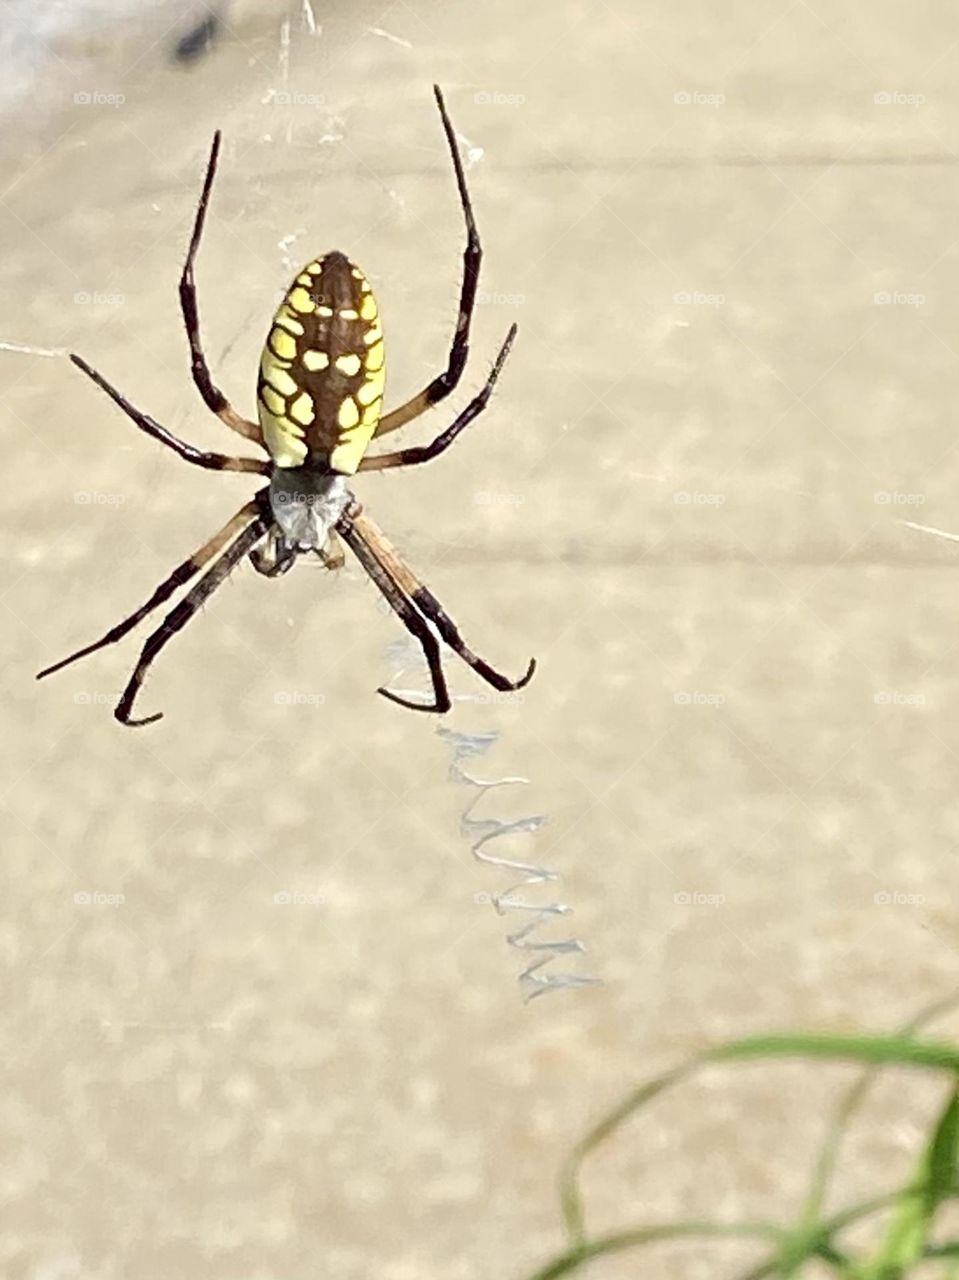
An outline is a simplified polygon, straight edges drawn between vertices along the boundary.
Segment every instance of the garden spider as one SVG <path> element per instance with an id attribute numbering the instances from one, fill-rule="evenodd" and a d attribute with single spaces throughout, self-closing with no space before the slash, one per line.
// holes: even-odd
<path id="1" fill-rule="evenodd" d="M 209 540 L 169 575 L 142 607 L 95 642 L 39 673 L 39 679 L 120 639 L 213 560 L 213 564 L 149 636 L 113 714 L 123 725 L 142 726 L 160 719 L 162 712 L 134 720 L 132 708 L 147 672 L 162 648 L 192 617 L 246 555 L 265 577 L 286 573 L 299 555 L 313 551 L 329 569 L 343 564 L 339 533 L 424 652 L 433 685 L 433 703 L 410 701 L 382 687 L 377 691 L 393 701 L 415 710 L 446 712 L 451 705 L 434 630 L 482 679 L 501 692 L 520 689 L 533 677 L 535 659 L 520 680 L 511 681 L 472 652 L 438 601 L 403 562 L 346 485 L 353 473 L 419 464 L 442 454 L 485 406 L 513 343 L 517 326 L 511 326 L 482 390 L 432 443 L 366 457 L 369 441 L 402 427 L 448 395 L 457 386 L 465 365 L 482 252 L 456 140 L 439 87 L 433 88 L 452 159 L 467 232 L 458 320 L 445 370 L 408 402 L 381 417 L 384 370 L 383 343 L 376 302 L 364 274 L 342 254 L 334 251 L 309 263 L 295 278 L 274 317 L 261 358 L 257 390 L 258 424 L 241 418 L 213 381 L 201 346 L 194 269 L 220 150 L 220 132 L 216 132 L 178 292 L 191 350 L 193 379 L 206 405 L 232 430 L 264 449 L 270 461 L 197 450 L 138 409 L 77 354 L 69 357 L 145 432 L 194 465 L 219 471 L 252 472 L 270 480 Z"/>

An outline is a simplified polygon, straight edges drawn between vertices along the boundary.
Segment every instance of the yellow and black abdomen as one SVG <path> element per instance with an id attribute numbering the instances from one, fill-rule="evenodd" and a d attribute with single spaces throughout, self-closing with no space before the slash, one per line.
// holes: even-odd
<path id="1" fill-rule="evenodd" d="M 277 466 L 288 468 L 319 462 L 342 474 L 355 474 L 381 416 L 385 372 L 383 341 L 375 298 L 365 275 L 342 254 L 336 251 L 309 263 L 296 277 L 276 313 L 261 358 L 257 392 L 259 419 L 267 449 Z"/>

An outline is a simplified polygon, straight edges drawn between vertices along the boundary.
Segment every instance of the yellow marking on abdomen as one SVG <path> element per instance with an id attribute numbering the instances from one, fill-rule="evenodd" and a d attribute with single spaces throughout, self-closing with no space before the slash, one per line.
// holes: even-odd
<path id="1" fill-rule="evenodd" d="M 260 398 L 271 414 L 280 415 L 284 413 L 285 407 L 285 402 L 283 396 L 276 391 L 268 384 L 264 384 L 260 390 Z"/>
<path id="2" fill-rule="evenodd" d="M 382 340 L 380 340 L 369 348 L 366 356 L 365 365 L 368 374 L 381 370 L 384 363 L 384 345 Z"/>
<path id="3" fill-rule="evenodd" d="M 280 308 L 275 318 L 275 324 L 279 326 L 290 334 L 296 337 L 303 336 L 304 330 L 303 325 L 286 310 L 285 306 Z"/>
<path id="4" fill-rule="evenodd" d="M 284 367 L 275 364 L 271 367 L 265 367 L 263 371 L 266 385 L 278 392 L 285 398 L 295 394 L 297 390 L 297 384 Z"/>
<path id="5" fill-rule="evenodd" d="M 337 422 L 340 428 L 347 432 L 359 423 L 359 411 L 356 402 L 351 396 L 346 396 L 340 404 L 338 411 Z"/>
<path id="6" fill-rule="evenodd" d="M 303 392 L 292 403 L 289 410 L 290 415 L 295 421 L 304 425 L 308 425 L 314 421 L 315 415 L 313 401 L 309 394 Z"/>
<path id="7" fill-rule="evenodd" d="M 306 289 L 298 286 L 292 289 L 288 296 L 289 303 L 293 310 L 304 315 L 313 313 L 315 305 Z"/>
<path id="8" fill-rule="evenodd" d="M 277 357 L 285 361 L 291 361 L 296 357 L 297 349 L 293 335 L 284 330 L 275 327 L 271 332 L 268 342 L 268 346 Z"/>

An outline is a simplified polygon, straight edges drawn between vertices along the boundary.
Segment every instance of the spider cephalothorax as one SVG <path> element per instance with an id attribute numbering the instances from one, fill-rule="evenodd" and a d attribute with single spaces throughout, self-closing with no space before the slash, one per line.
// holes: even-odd
<path id="1" fill-rule="evenodd" d="M 206 404 L 227 426 L 262 449 L 269 460 L 198 451 L 138 409 L 79 356 L 70 357 L 141 429 L 192 463 L 212 470 L 252 472 L 270 479 L 212 538 L 172 572 L 142 607 L 95 642 L 39 673 L 41 678 L 121 638 L 212 561 L 210 567 L 147 640 L 114 713 L 123 724 L 143 725 L 161 718 L 159 714 L 135 720 L 130 713 L 147 671 L 159 652 L 246 555 L 266 577 L 285 573 L 301 554 L 317 554 L 331 569 L 343 562 L 336 534 L 340 534 L 424 651 L 433 684 L 433 703 L 411 702 L 383 688 L 379 693 L 412 709 L 446 711 L 451 706 L 434 631 L 490 685 L 506 692 L 526 685 L 536 666 L 532 660 L 523 678 L 512 682 L 472 652 L 434 596 L 411 572 L 347 487 L 347 479 L 358 472 L 414 465 L 438 456 L 485 407 L 516 335 L 512 325 L 482 390 L 433 442 L 371 457 L 366 451 L 371 441 L 405 425 L 449 394 L 459 381 L 466 362 L 481 252 L 461 160 L 440 90 L 433 88 L 452 158 L 467 231 L 459 314 L 446 369 L 408 402 L 383 416 L 384 348 L 377 304 L 366 276 L 343 253 L 331 252 L 308 263 L 295 277 L 274 316 L 261 357 L 257 387 L 258 423 L 241 417 L 212 380 L 200 339 L 194 268 L 219 155 L 220 133 L 215 135 L 179 292 L 191 352 L 193 378 Z"/>

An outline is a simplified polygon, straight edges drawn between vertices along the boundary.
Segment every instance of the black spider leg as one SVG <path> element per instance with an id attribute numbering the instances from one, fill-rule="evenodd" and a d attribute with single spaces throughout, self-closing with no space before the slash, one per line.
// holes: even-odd
<path id="1" fill-rule="evenodd" d="M 149 415 L 139 410 L 121 393 L 81 357 L 71 353 L 70 360 L 89 377 L 123 410 L 140 429 L 172 450 L 185 460 L 206 469 L 225 471 L 243 472 L 269 475 L 273 467 L 268 462 L 249 458 L 231 457 L 215 452 L 202 451 L 181 440 Z"/>
<path id="2" fill-rule="evenodd" d="M 524 677 L 514 682 L 475 654 L 464 642 L 456 626 L 436 599 L 402 559 L 379 528 L 365 513 L 358 512 L 353 515 L 353 533 L 363 541 L 369 553 L 374 557 L 381 568 L 398 587 L 406 598 L 425 618 L 433 623 L 446 643 L 491 686 L 502 692 L 514 691 L 525 686 L 532 677 L 536 666 L 535 659 L 531 660 Z"/>
<path id="3" fill-rule="evenodd" d="M 463 257 L 463 275 L 456 328 L 450 349 L 446 369 L 432 380 L 424 390 L 381 419 L 374 434 L 378 437 L 403 426 L 449 395 L 460 381 L 468 356 L 471 320 L 474 312 L 482 250 L 462 162 L 453 127 L 447 112 L 441 90 L 434 84 L 434 93 L 453 165 L 467 233 L 467 242 Z"/>
<path id="4" fill-rule="evenodd" d="M 425 586 L 421 586 L 412 597 L 415 604 L 428 619 L 434 623 L 442 638 L 485 682 L 501 692 L 511 692 L 526 687 L 536 670 L 536 659 L 532 658 L 523 677 L 515 681 L 510 680 L 469 649 L 451 618 L 446 614 L 439 602 Z"/>
<path id="5" fill-rule="evenodd" d="M 352 550 L 362 566 L 407 629 L 419 642 L 423 650 L 432 681 L 434 700 L 433 704 L 410 701 L 383 687 L 376 690 L 384 697 L 402 706 L 417 711 L 446 713 L 452 706 L 441 663 L 441 654 L 438 642 L 427 624 L 398 584 L 381 563 L 356 529 L 350 517 L 344 517 L 337 525 L 337 530 Z"/>
<path id="6" fill-rule="evenodd" d="M 162 718 L 162 712 L 140 719 L 133 719 L 130 713 L 148 670 L 162 649 L 190 620 L 209 596 L 222 584 L 238 563 L 267 532 L 267 520 L 261 515 L 244 530 L 164 620 L 159 628 L 149 636 L 144 645 L 133 673 L 114 711 L 115 716 L 122 724 L 138 727 L 152 723 Z"/>
<path id="7" fill-rule="evenodd" d="M 258 425 L 243 418 L 233 407 L 213 380 L 202 346 L 194 269 L 196 257 L 204 227 L 207 210 L 217 166 L 221 142 L 221 132 L 217 130 L 214 136 L 201 196 L 198 203 L 194 226 L 179 286 L 180 303 L 191 352 L 191 369 L 194 382 L 207 407 L 229 427 L 244 437 L 264 446 L 262 432 Z"/>
<path id="8" fill-rule="evenodd" d="M 445 451 L 457 437 L 485 408 L 511 348 L 517 332 L 517 327 L 514 323 L 510 329 L 483 387 L 447 428 L 428 445 L 408 447 L 395 452 L 364 457 L 359 464 L 358 471 L 368 471 L 407 466 L 427 462 Z"/>
<path id="9" fill-rule="evenodd" d="M 149 599 L 130 616 L 112 628 L 100 639 L 39 672 L 36 678 L 41 679 L 121 639 L 142 620 L 173 595 L 178 589 L 192 578 L 251 520 L 262 513 L 268 491 L 265 487 L 259 494 L 236 513 L 223 528 L 176 568 L 156 589 Z"/>

